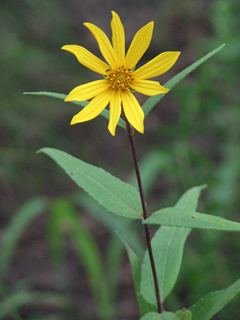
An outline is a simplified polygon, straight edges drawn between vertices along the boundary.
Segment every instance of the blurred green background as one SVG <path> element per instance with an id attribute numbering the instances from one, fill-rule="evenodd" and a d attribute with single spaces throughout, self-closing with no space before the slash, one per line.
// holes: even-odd
<path id="1" fill-rule="evenodd" d="M 240 162 L 239 138 L 240 134 L 239 82 L 240 64 L 240 6 L 238 0 L 170 1 L 140 0 L 125 1 L 33 0 L 2 0 L 0 4 L 0 109 L 0 285 L 0 319 L 27 320 L 78 319 L 125 320 L 138 318 L 129 265 L 119 240 L 109 231 L 114 224 L 117 230 L 121 229 L 141 251 L 141 233 L 121 220 L 114 219 L 81 193 L 63 172 L 48 159 L 35 153 L 40 147 L 49 146 L 61 149 L 89 162 L 102 167 L 125 180 L 131 179 L 132 167 L 126 136 L 120 127 L 115 138 L 108 134 L 106 121 L 101 118 L 73 127 L 68 126 L 70 119 L 80 109 L 76 106 L 48 98 L 22 95 L 23 91 L 51 91 L 67 93 L 75 86 L 95 78 L 94 74 L 77 63 L 74 57 L 60 50 L 63 44 L 81 44 L 98 55 L 96 43 L 82 24 L 85 20 L 95 23 L 108 31 L 112 9 L 119 12 L 126 27 L 128 44 L 138 28 L 150 20 L 155 20 L 153 41 L 143 60 L 147 60 L 162 51 L 181 50 L 182 56 L 176 66 L 165 76 L 160 79 L 162 83 L 177 72 L 224 42 L 228 44 L 223 51 L 197 70 L 170 93 L 151 114 L 145 122 L 146 132 L 144 136 L 137 135 L 137 145 L 142 167 L 149 206 L 151 210 L 168 205 L 173 205 L 182 193 L 192 186 L 206 183 L 208 187 L 202 200 L 201 208 L 212 214 L 239 220 Z M 239 277 L 240 253 L 239 235 L 194 231 L 186 247 L 182 269 L 175 291 L 168 300 L 167 308 L 188 307 L 207 292 L 226 287 Z M 216 319 L 237 319 L 240 312 L 236 299 Z"/>

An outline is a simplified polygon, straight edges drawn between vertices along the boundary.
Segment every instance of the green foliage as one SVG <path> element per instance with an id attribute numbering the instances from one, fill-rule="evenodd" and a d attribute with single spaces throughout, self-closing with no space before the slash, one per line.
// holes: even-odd
<path id="1" fill-rule="evenodd" d="M 215 315 L 225 307 L 236 295 L 240 293 L 240 279 L 239 279 L 230 286 L 225 289 L 209 293 L 190 308 L 190 309 L 192 313 L 192 320 L 211 320 L 214 315 Z"/>
<path id="2" fill-rule="evenodd" d="M 177 279 L 182 261 L 184 245 L 187 238 L 191 230 L 187 228 L 181 228 L 167 227 L 163 226 L 157 231 L 152 240 L 152 246 L 155 262 L 157 266 L 157 276 L 162 299 L 164 301 L 171 291 L 172 290 Z M 155 299 L 155 291 L 152 278 L 150 262 L 148 253 L 146 251 L 144 258 L 141 276 L 142 277 L 141 284 L 141 291 L 144 298 L 152 304 Z M 177 203 L 175 207 L 178 211 L 178 208 L 184 208 L 187 210 L 196 210 L 200 194 L 204 186 L 200 186 L 192 188 L 184 193 Z"/>
<path id="3" fill-rule="evenodd" d="M 17 292 L 12 294 L 4 299 L 0 301 L 0 319 L 5 319 L 9 316 L 10 316 L 14 313 L 13 310 L 18 310 L 23 307 L 25 306 L 34 305 L 42 305 L 46 304 L 50 306 L 54 306 L 62 309 L 67 308 L 68 304 L 65 297 L 59 294 L 55 294 L 51 292 L 46 292 L 26 291 L 20 291 L 22 292 Z"/>
<path id="4" fill-rule="evenodd" d="M 159 224 L 176 227 L 196 228 L 201 229 L 209 229 L 223 231 L 240 231 L 240 223 L 231 221 L 223 218 L 207 214 L 201 213 L 195 212 L 197 211 L 181 208 L 170 207 L 168 208 L 161 209 L 152 214 L 152 216 L 147 219 L 144 223 L 151 224 Z"/>
<path id="5" fill-rule="evenodd" d="M 45 148 L 40 150 L 40 152 L 44 153 L 53 159 L 59 166 L 63 168 L 70 177 L 74 181 L 104 207 L 110 212 L 119 215 L 134 219 L 141 219 L 141 209 L 138 192 L 133 186 L 122 181 L 111 175 L 102 169 L 84 162 L 62 151 L 50 148 Z"/>
<path id="6" fill-rule="evenodd" d="M 135 292 L 137 299 L 138 304 L 140 313 L 142 316 L 151 311 L 155 311 L 155 307 L 153 306 L 152 301 L 151 301 L 150 305 L 143 297 L 141 291 L 141 260 L 137 255 L 127 243 L 127 239 L 125 240 L 120 237 L 120 239 L 123 243 L 126 249 L 131 267 L 132 275 L 134 284 Z"/>
<path id="7" fill-rule="evenodd" d="M 43 198 L 35 198 L 22 205 L 13 217 L 7 228 L 5 229 L 3 237 L 1 244 L 0 267 L 0 279 L 3 278 L 7 270 L 9 264 L 14 253 L 15 253 L 16 247 L 21 236 L 35 218 L 41 214 L 47 209 L 48 201 Z"/>
<path id="8" fill-rule="evenodd" d="M 51 242 L 53 246 L 51 251 L 57 252 L 57 257 L 59 257 L 59 252 L 63 250 L 62 239 L 63 235 L 68 235 L 82 265 L 83 265 L 89 281 L 92 293 L 98 305 L 98 314 L 103 320 L 112 319 L 114 312 L 111 296 L 110 287 L 108 287 L 108 278 L 105 273 L 101 255 L 96 242 L 89 231 L 84 226 L 80 218 L 70 203 L 65 200 L 58 200 L 53 204 L 52 217 L 49 224 L 54 225 L 54 238 Z"/>
<path id="9" fill-rule="evenodd" d="M 239 212 L 239 174 L 240 170 L 239 153 L 239 97 L 238 92 L 240 41 L 239 32 L 239 0 L 215 0 L 210 2 L 199 11 L 201 4 L 188 1 L 184 3 L 180 1 L 167 3 L 157 11 L 162 16 L 163 34 L 163 46 L 168 45 L 164 39 L 174 39 L 169 44 L 184 43 L 184 60 L 208 51 L 224 41 L 228 44 L 216 61 L 198 69 L 194 78 L 184 82 L 180 89 L 176 86 L 175 97 L 168 99 L 171 118 L 176 120 L 170 122 L 163 117 L 160 130 L 154 128 L 149 134 L 151 147 L 157 151 L 146 166 L 146 178 L 143 177 L 145 191 L 149 191 L 148 178 L 159 178 L 151 196 L 154 205 L 166 207 L 176 198 L 176 194 L 189 187 L 207 182 L 210 188 L 205 200 L 207 212 L 213 212 L 222 217 L 234 219 L 233 213 Z M 73 84 L 79 81 L 79 70 L 75 65 L 64 65 L 65 61 L 57 58 L 55 48 L 68 39 L 74 37 L 71 28 L 75 30 L 75 18 L 67 19 L 57 1 L 47 2 L 26 0 L 23 5 L 15 5 L 15 11 L 26 18 L 19 20 L 10 4 L 2 4 L 0 15 L 1 35 L 4 44 L 1 56 L 2 75 L 1 80 L 2 122 L 0 135 L 2 140 L 0 181 L 3 182 L 3 205 L 6 200 L 4 186 L 12 186 L 19 198 L 27 198 L 29 189 L 36 194 L 48 193 L 48 182 L 54 187 L 54 182 L 59 180 L 58 171 L 51 170 L 49 179 L 44 179 L 43 170 L 31 157 L 37 145 L 56 145 L 60 148 L 83 148 L 82 154 L 88 153 L 88 149 L 83 147 L 85 137 L 81 137 L 76 129 L 66 130 L 59 140 L 59 132 L 68 112 L 72 112 L 75 107 L 67 104 L 60 109 L 58 104 L 45 103 L 40 99 L 19 99 L 19 93 L 26 89 L 33 90 L 43 83 L 46 88 L 56 88 L 63 92 Z M 187 304 L 209 290 L 213 284 L 218 286 L 239 273 L 239 257 L 233 253 L 239 251 L 239 242 L 236 234 L 226 237 L 219 233 L 206 232 L 196 233 L 189 244 L 179 288 L 169 298 L 167 307 L 177 310 L 183 302 Z M 93 215 L 97 223 L 111 232 L 103 266 L 110 292 L 116 287 L 117 270 L 122 256 L 122 244 L 112 235 L 116 229 L 133 249 L 140 265 L 142 245 L 135 222 L 123 217 L 110 214 L 82 193 L 67 197 L 83 210 Z M 49 216 L 49 232 L 52 255 L 56 264 L 61 268 L 65 261 L 66 234 L 73 245 L 74 239 L 70 238 L 72 227 L 60 213 L 60 206 L 67 208 L 62 201 L 56 201 Z M 223 306 L 233 293 L 238 293 L 237 282 L 232 291 L 222 290 L 208 295 L 193 306 L 197 319 L 205 320 L 205 316 Z M 3 228 L 3 232 L 0 261 L 3 265 L 3 275 L 5 275 L 19 239 L 16 234 L 16 240 L 10 240 L 10 245 L 3 246 L 6 232 Z M 39 304 L 31 299 L 26 303 L 19 304 L 9 297 L 1 297 L 0 312 L 7 309 L 2 303 L 7 301 L 8 311 L 2 318 L 20 319 L 9 310 Z M 220 315 L 221 319 L 239 319 L 238 302 Z M 37 316 L 27 315 L 27 319 L 34 320 L 71 318 L 62 311 L 59 315 Z M 170 37 L 166 30 L 176 28 L 178 21 L 184 22 L 184 34 L 179 30 L 180 38 Z M 165 95 L 150 98 L 143 107 L 147 114 Z M 165 84 L 170 86 L 192 67 L 196 67 L 195 62 Z M 35 94 L 64 100 L 65 95 L 48 92 L 40 92 Z M 182 320 L 190 320 L 189 310 L 175 313 Z M 161 226 L 170 237 L 171 233 L 166 230 L 182 230 L 182 227 Z M 82 264 L 85 250 L 79 245 L 78 256 Z M 152 313 L 143 319 L 162 319 L 160 315 Z M 161 152 L 166 155 L 162 162 L 158 156 L 159 142 L 161 142 Z M 61 77 L 46 77 L 50 68 L 52 75 L 61 73 Z M 84 265 L 86 275 L 91 279 L 88 263 Z M 58 274 L 62 281 L 67 281 L 66 274 Z M 48 17 L 45 13 L 48 9 L 55 14 Z M 24 302 L 26 290 L 19 294 Z M 210 30 L 213 38 L 203 36 Z M 88 319 L 92 315 L 80 316 L 80 319 Z M 31 175 L 24 169 L 31 166 Z M 72 69 L 71 80 L 66 77 Z M 29 295 L 35 296 L 35 292 L 28 290 Z M 119 125 L 124 128 L 124 123 L 121 118 Z M 40 25 L 36 27 L 34 21 L 40 21 Z M 49 29 L 51 34 L 51 44 L 49 45 Z M 96 296 L 97 308 L 101 305 Z M 86 76 L 81 72 L 81 82 Z M 103 114 L 108 120 L 108 110 Z M 193 27 L 193 32 L 185 32 Z M 79 146 L 73 145 L 76 139 Z M 15 238 L 13 229 L 11 239 Z M 85 102 L 76 105 L 85 106 Z M 169 251 L 174 256 L 174 249 Z M 8 211 L 2 217 L 8 216 Z M 29 225 L 27 223 L 22 233 Z M 203 276 L 199 277 L 200 270 Z"/>

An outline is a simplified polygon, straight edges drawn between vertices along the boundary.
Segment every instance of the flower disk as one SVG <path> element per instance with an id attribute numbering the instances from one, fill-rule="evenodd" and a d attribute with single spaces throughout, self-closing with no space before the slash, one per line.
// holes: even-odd
<path id="1" fill-rule="evenodd" d="M 119 16 L 116 12 L 112 11 L 112 19 L 111 23 L 112 35 L 112 43 L 101 29 L 95 25 L 90 23 L 84 23 L 98 43 L 100 51 L 105 61 L 100 59 L 83 47 L 76 45 L 64 45 L 62 49 L 74 54 L 80 63 L 93 71 L 102 75 L 104 79 L 93 81 L 76 87 L 66 96 L 65 101 L 83 101 L 90 100 L 88 104 L 77 114 L 71 119 L 71 124 L 75 124 L 91 120 L 98 116 L 109 105 L 110 112 L 108 128 L 111 134 L 115 135 L 116 129 L 122 110 L 129 123 L 138 131 L 144 133 L 144 114 L 142 109 L 133 93 L 134 91 L 150 96 L 168 93 L 168 88 L 163 87 L 158 81 L 148 80 L 157 77 L 168 71 L 175 63 L 180 55 L 179 51 L 166 52 L 158 54 L 155 58 L 135 70 L 137 64 L 148 48 L 151 41 L 154 23 L 150 22 L 138 30 L 133 39 L 126 53 L 125 50 L 125 33 L 123 25 Z"/>
<path id="2" fill-rule="evenodd" d="M 124 91 L 128 90 L 133 82 L 133 74 L 131 70 L 129 69 L 127 69 L 123 66 L 121 66 L 114 70 L 114 69 L 109 70 L 108 73 L 107 80 L 109 81 L 110 87 L 111 89 L 116 90 Z"/>

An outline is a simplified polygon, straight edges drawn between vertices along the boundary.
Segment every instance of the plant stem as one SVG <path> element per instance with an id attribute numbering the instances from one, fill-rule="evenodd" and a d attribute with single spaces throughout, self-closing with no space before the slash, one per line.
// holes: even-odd
<path id="1" fill-rule="evenodd" d="M 148 217 L 145 199 L 142 182 L 141 176 L 138 164 L 134 139 L 132 132 L 132 128 L 127 119 L 125 119 L 126 123 L 127 132 L 131 148 L 132 156 L 136 175 L 141 201 L 142 208 L 143 212 L 143 217 L 144 221 Z M 157 276 L 154 258 L 151 243 L 151 239 L 149 227 L 147 224 L 144 224 L 145 237 L 147 248 L 149 255 L 150 263 L 152 271 L 154 285 L 157 305 L 157 309 L 159 313 L 163 313 L 163 306 L 162 306 L 160 293 Z"/>

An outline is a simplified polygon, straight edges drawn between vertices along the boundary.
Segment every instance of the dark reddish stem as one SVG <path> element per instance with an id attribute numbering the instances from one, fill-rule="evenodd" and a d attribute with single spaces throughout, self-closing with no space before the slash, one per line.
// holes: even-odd
<path id="1" fill-rule="evenodd" d="M 132 156 L 136 175 L 141 201 L 142 208 L 143 212 L 143 217 L 144 221 L 148 217 L 145 198 L 143 188 L 141 176 L 138 164 L 135 145 L 134 139 L 131 126 L 128 121 L 129 120 L 125 119 L 127 132 L 131 148 Z M 157 276 L 155 263 L 151 244 L 151 239 L 149 227 L 147 224 L 144 224 L 145 237 L 146 241 L 147 248 L 149 255 L 151 268 L 152 272 L 155 291 L 158 312 L 161 313 L 163 312 L 163 306 L 162 306 L 160 293 Z"/>

